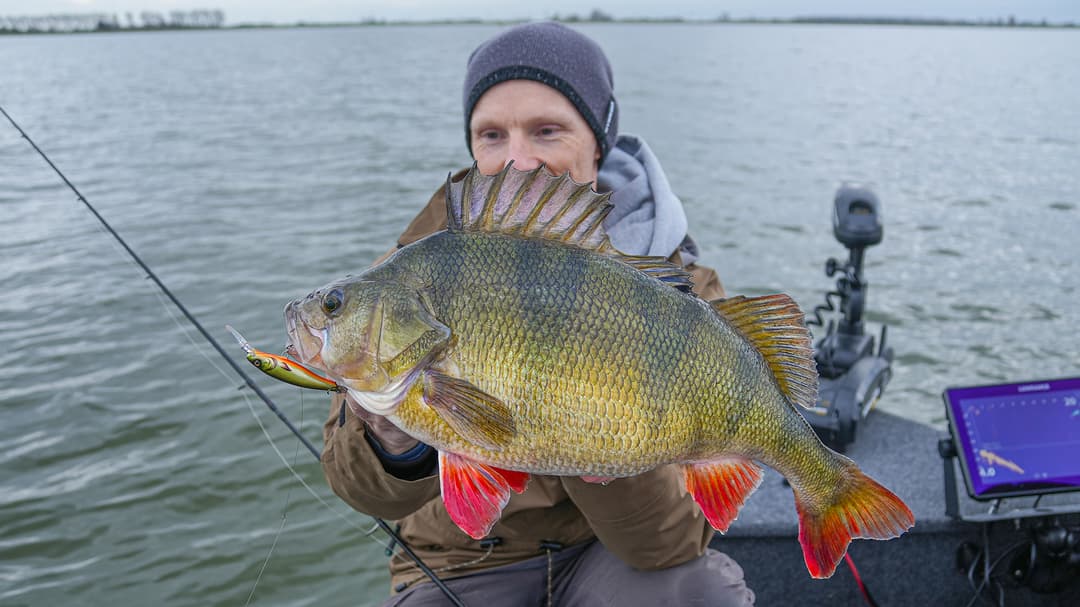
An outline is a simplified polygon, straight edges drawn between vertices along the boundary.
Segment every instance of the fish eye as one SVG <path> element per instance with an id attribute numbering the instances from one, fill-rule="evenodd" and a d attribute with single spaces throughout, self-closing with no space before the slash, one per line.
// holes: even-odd
<path id="1" fill-rule="evenodd" d="M 339 289 L 334 289 L 328 293 L 323 297 L 322 304 L 323 309 L 326 314 L 332 315 L 339 311 L 343 304 L 343 292 Z"/>

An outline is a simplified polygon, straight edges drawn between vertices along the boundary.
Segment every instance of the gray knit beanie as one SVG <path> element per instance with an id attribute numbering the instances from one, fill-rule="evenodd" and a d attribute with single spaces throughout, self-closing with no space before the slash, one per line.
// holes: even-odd
<path id="1" fill-rule="evenodd" d="M 579 32 L 555 22 L 540 22 L 515 26 L 480 45 L 469 58 L 463 93 L 467 148 L 471 150 L 470 120 L 475 104 L 488 89 L 501 82 L 517 79 L 533 80 L 554 88 L 568 99 L 583 117 L 594 133 L 602 161 L 615 143 L 618 129 L 618 109 L 613 93 L 613 79 L 610 64 L 599 45 Z"/>

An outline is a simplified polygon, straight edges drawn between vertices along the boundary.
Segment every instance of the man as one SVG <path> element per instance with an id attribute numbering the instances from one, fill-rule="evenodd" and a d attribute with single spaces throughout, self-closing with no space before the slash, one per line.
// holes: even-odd
<path id="1" fill-rule="evenodd" d="M 724 554 L 706 549 L 714 532 L 684 488 L 681 473 L 672 465 L 600 486 L 577 478 L 533 476 L 526 492 L 513 495 L 487 539 L 474 541 L 451 521 L 440 498 L 435 451 L 350 401 L 344 424 L 340 424 L 338 400 L 324 429 L 323 467 L 329 484 L 342 499 L 361 512 L 400 521 L 402 538 L 467 605 L 654 605 L 746 605 L 754 603 L 739 566 Z M 598 44 L 557 23 L 535 23 L 512 28 L 479 46 L 469 59 L 464 88 L 466 141 L 481 173 L 495 174 L 511 162 L 518 170 L 544 166 L 557 176 L 567 172 L 578 182 L 597 182 L 599 190 L 612 190 L 614 207 L 604 224 L 615 247 L 628 254 L 666 256 L 691 271 L 697 293 L 708 300 L 724 295 L 715 271 L 695 264 L 696 247 L 686 233 L 686 217 L 659 164 L 643 140 L 617 135 L 618 117 L 610 66 Z M 397 554 L 390 562 L 394 593 L 387 605 L 442 605 L 448 600 L 411 562 Z M 446 226 L 444 192 L 440 189 L 399 240 L 399 248 Z"/>

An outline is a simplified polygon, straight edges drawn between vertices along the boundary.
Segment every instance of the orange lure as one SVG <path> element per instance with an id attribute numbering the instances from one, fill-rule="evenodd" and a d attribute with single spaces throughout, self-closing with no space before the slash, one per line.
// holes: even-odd
<path id="1" fill-rule="evenodd" d="M 253 348 L 240 333 L 227 324 L 225 327 L 237 340 L 252 364 L 268 375 L 280 381 L 304 388 L 336 392 L 344 392 L 345 388 L 332 380 L 317 374 L 302 364 L 285 357 L 264 352 Z"/>

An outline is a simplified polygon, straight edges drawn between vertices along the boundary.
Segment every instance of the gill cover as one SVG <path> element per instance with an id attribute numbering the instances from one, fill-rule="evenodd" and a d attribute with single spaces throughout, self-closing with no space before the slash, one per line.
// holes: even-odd
<path id="1" fill-rule="evenodd" d="M 450 329 L 435 318 L 419 293 L 401 284 L 359 281 L 346 285 L 341 291 L 344 301 L 340 302 L 341 318 L 333 318 L 334 312 L 328 312 L 327 342 L 323 350 L 323 360 L 334 374 L 343 378 L 343 383 L 353 390 L 368 393 L 397 392 L 407 380 L 415 377 L 410 372 L 431 360 L 450 339 Z"/>

